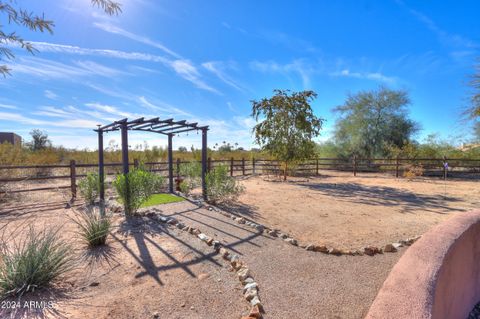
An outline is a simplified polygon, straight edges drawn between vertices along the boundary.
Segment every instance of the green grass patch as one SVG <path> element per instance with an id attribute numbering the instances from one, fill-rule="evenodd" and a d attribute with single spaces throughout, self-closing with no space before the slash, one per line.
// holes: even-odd
<path id="1" fill-rule="evenodd" d="M 176 196 L 177 195 L 167 194 L 155 194 L 151 196 L 150 196 L 147 201 L 142 204 L 141 207 L 143 208 L 156 205 L 171 203 L 184 201 L 184 198 Z"/>

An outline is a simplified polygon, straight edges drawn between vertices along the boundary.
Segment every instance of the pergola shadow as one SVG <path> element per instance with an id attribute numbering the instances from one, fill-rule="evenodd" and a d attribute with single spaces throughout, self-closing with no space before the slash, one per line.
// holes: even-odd
<path id="1" fill-rule="evenodd" d="M 135 278 L 140 278 L 145 276 L 149 276 L 159 285 L 163 286 L 164 282 L 161 280 L 160 273 L 176 269 L 182 269 L 190 278 L 196 278 L 197 276 L 191 268 L 191 266 L 204 262 L 208 262 L 217 267 L 224 266 L 215 258 L 219 253 L 215 251 L 205 253 L 194 246 L 173 232 L 169 231 L 168 227 L 154 219 L 148 217 L 140 218 L 142 221 L 138 220 L 139 218 L 133 218 L 122 223 L 119 228 L 120 233 L 128 231 L 134 239 L 138 254 L 133 250 L 124 242 L 114 234 L 112 234 L 113 239 L 119 243 L 138 263 L 143 269 L 135 275 Z M 160 245 L 154 239 L 155 236 L 163 236 L 175 241 L 194 253 L 193 257 L 185 262 L 179 260 Z M 241 254 L 236 250 L 236 246 L 249 242 L 262 235 L 260 232 L 250 232 L 244 237 L 236 237 L 236 241 L 223 245 L 238 254 Z M 165 264 L 160 265 L 156 264 L 152 255 L 152 249 L 158 250 L 172 262 Z M 137 227 L 141 225 L 140 229 L 132 232 L 131 223 L 134 223 Z M 257 246 L 257 244 L 251 243 Z"/>

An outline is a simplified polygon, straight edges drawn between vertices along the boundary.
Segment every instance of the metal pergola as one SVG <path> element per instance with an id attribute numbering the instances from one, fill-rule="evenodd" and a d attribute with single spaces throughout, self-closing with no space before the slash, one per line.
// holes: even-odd
<path id="1" fill-rule="evenodd" d="M 104 183 L 104 163 L 103 132 L 107 133 L 113 131 L 121 131 L 121 141 L 123 173 L 125 174 L 129 172 L 128 143 L 128 131 L 143 131 L 157 133 L 168 136 L 168 164 L 169 192 L 173 194 L 173 154 L 172 143 L 173 137 L 177 134 L 192 131 L 202 131 L 202 168 L 201 172 L 202 184 L 202 193 L 205 200 L 207 196 L 206 189 L 206 182 L 205 178 L 207 171 L 207 136 L 208 126 L 198 126 L 198 123 L 189 123 L 185 120 L 177 121 L 170 119 L 161 120 L 159 117 L 150 119 L 146 119 L 142 117 L 131 121 L 126 118 L 104 126 L 99 126 L 95 130 L 98 134 L 98 151 L 99 161 L 98 161 L 100 184 L 100 198 L 103 202 L 105 196 Z"/>

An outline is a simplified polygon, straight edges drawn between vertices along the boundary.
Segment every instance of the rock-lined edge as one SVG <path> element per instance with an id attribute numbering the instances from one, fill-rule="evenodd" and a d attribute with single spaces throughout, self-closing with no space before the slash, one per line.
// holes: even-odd
<path id="1" fill-rule="evenodd" d="M 259 232 L 267 234 L 275 239 L 279 238 L 292 245 L 304 249 L 308 251 L 317 252 L 339 256 L 345 255 L 348 256 L 362 256 L 364 255 L 373 256 L 377 254 L 390 253 L 397 252 L 400 247 L 409 246 L 419 239 L 421 235 L 403 240 L 387 244 L 384 247 L 368 246 L 355 250 L 348 250 L 331 247 L 327 247 L 326 245 L 318 245 L 310 243 L 308 244 L 299 244 L 299 241 L 286 233 L 283 232 L 278 229 L 274 229 L 265 225 L 253 222 L 242 217 L 224 211 L 212 205 L 209 205 L 204 207 L 210 211 L 214 211 L 220 213 L 220 214 L 233 220 L 239 224 L 242 224 L 253 228 Z"/>
<path id="2" fill-rule="evenodd" d="M 259 287 L 258 283 L 254 281 L 251 271 L 245 263 L 241 261 L 239 256 L 232 253 L 227 249 L 218 241 L 207 235 L 197 228 L 189 226 L 172 217 L 164 216 L 159 213 L 154 207 L 143 212 L 146 216 L 155 219 L 159 222 L 186 232 L 191 235 L 192 235 L 209 246 L 223 258 L 235 272 L 238 279 L 243 287 L 243 295 L 247 302 L 249 302 L 251 309 L 248 316 L 241 317 L 244 319 L 262 319 L 263 307 L 259 295 L 258 296 Z"/>

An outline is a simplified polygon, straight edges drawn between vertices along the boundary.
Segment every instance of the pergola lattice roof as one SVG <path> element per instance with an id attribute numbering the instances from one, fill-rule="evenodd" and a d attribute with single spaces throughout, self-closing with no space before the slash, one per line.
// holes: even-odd
<path id="1" fill-rule="evenodd" d="M 198 123 L 188 123 L 186 120 L 176 121 L 173 118 L 162 120 L 158 117 L 146 120 L 144 117 L 133 120 L 130 121 L 126 118 L 98 128 L 95 131 L 107 132 L 121 130 L 125 125 L 129 131 L 130 130 L 153 132 L 165 135 L 170 135 L 197 130 L 208 130 L 208 126 L 198 126 Z"/>

